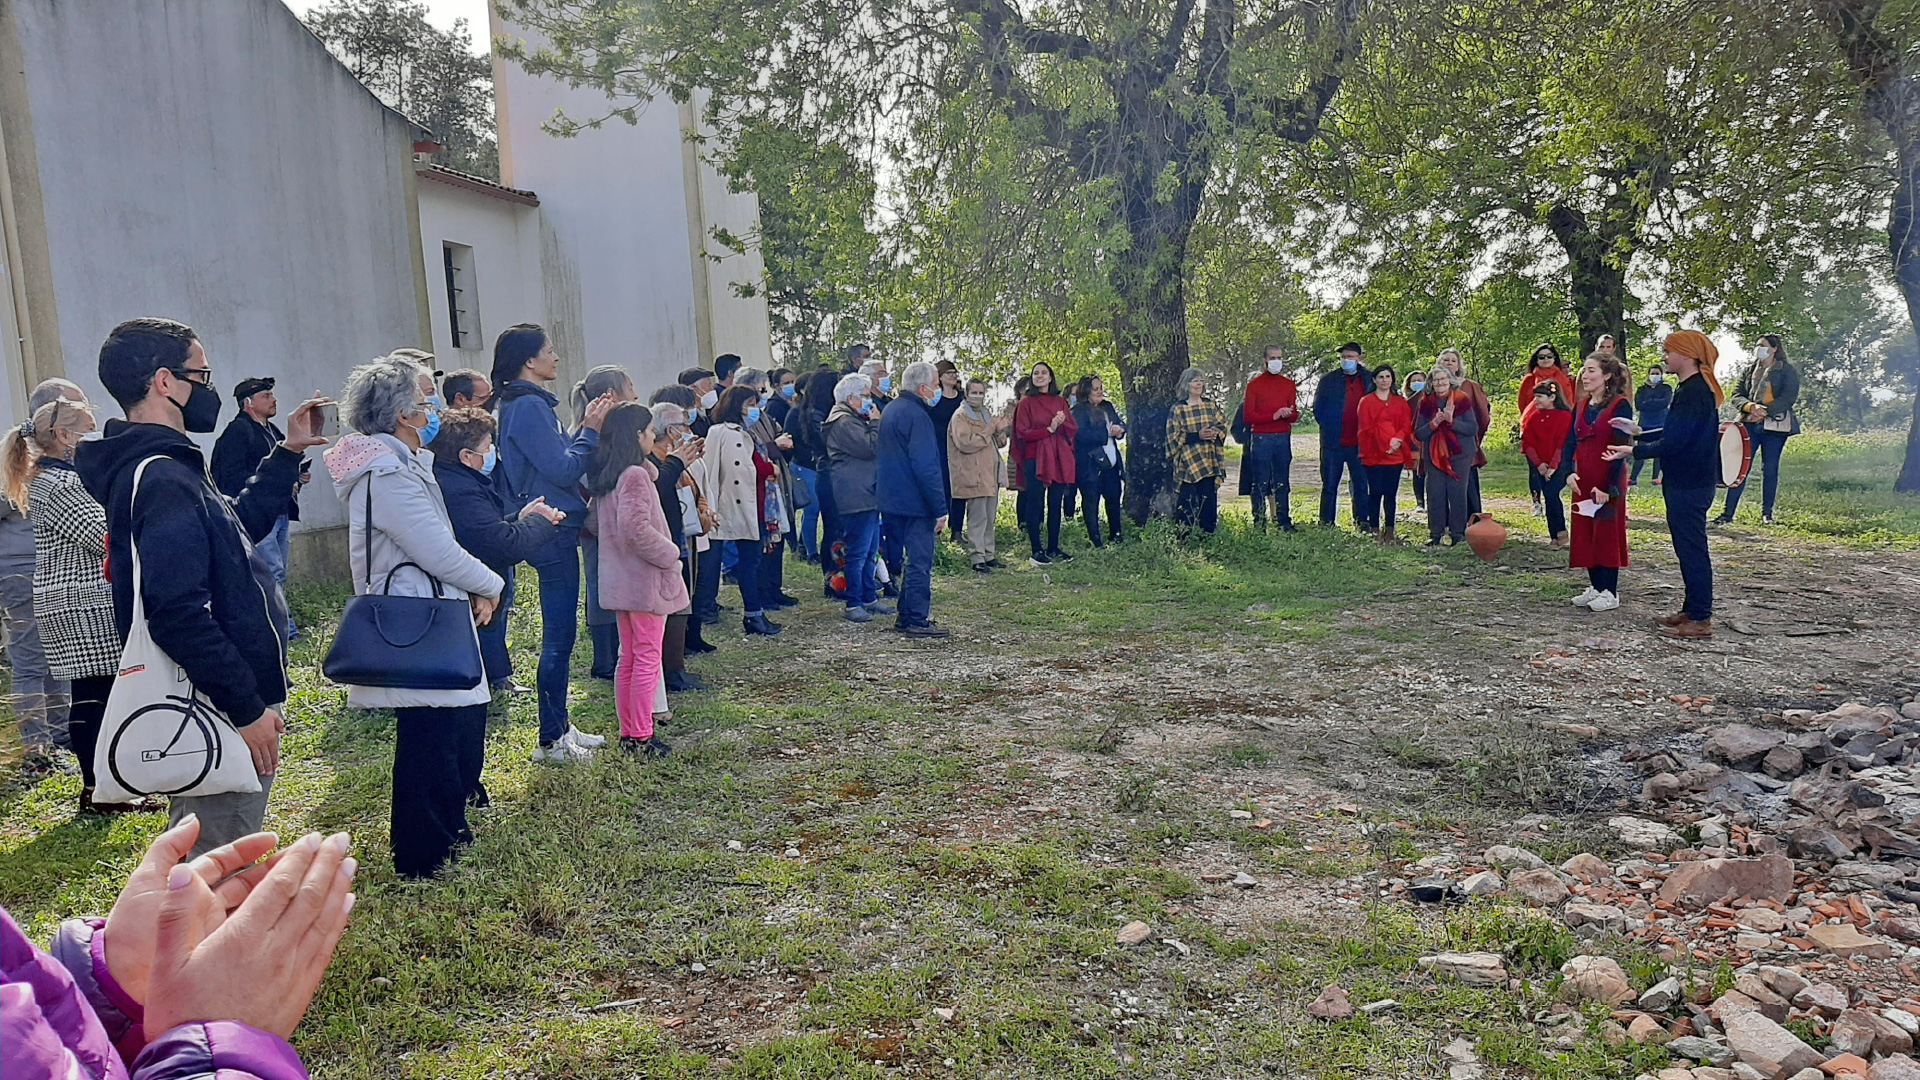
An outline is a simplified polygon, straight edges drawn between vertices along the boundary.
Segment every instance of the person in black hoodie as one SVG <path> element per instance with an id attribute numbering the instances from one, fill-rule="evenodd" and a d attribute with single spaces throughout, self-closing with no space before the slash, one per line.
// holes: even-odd
<path id="1" fill-rule="evenodd" d="M 274 378 L 244 378 L 233 391 L 239 412 L 214 443 L 209 472 L 216 488 L 229 498 L 239 496 L 260 462 L 284 440 L 284 433 L 271 421 L 277 410 Z M 291 524 L 299 520 L 298 493 L 309 477 L 303 473 L 292 500 L 265 540 L 255 546 L 274 569 L 276 579 L 284 588 Z M 298 628 L 289 617 L 288 640 L 298 639 Z"/>
<path id="2" fill-rule="evenodd" d="M 126 420 L 108 420 L 103 439 L 81 444 L 74 463 L 87 489 L 108 513 L 108 560 L 117 629 L 124 642 L 132 621 L 132 549 L 143 550 L 142 598 L 151 638 L 235 726 L 250 749 L 261 783 L 260 792 L 172 798 L 170 813 L 176 823 L 192 812 L 201 821 L 195 856 L 260 829 L 285 727 L 280 710 L 287 697 L 285 599 L 265 560 L 256 557 L 252 546 L 270 533 L 286 508 L 301 474 L 306 450 L 326 443 L 314 431 L 324 397 L 310 397 L 288 419 L 288 436 L 258 466 L 237 497 L 227 498 L 211 484 L 202 451 L 186 434 L 213 432 L 221 404 L 204 349 L 191 328 L 168 319 L 141 318 L 116 326 L 100 348 L 98 379 L 126 412 Z M 132 499 L 135 471 L 150 458 L 137 503 Z"/>
<path id="3" fill-rule="evenodd" d="M 513 567 L 551 543 L 566 515 L 539 498 L 514 511 L 491 478 L 497 466 L 497 421 L 480 408 L 460 408 L 444 413 L 433 444 L 434 472 L 458 543 L 469 553 L 507 581 Z M 498 694 L 511 681 L 512 665 L 506 642 L 504 618 L 479 627 L 478 632 L 488 685 Z"/>

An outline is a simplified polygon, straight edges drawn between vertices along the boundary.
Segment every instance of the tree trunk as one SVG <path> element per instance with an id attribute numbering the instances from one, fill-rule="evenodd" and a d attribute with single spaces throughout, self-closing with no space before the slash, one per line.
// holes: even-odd
<path id="1" fill-rule="evenodd" d="M 1896 277 L 1913 325 L 1920 332 L 1920 145 L 1910 144 L 1899 147 L 1900 178 L 1892 200 L 1890 220 L 1890 246 Z M 1916 392 L 1913 418 L 1910 425 L 1903 463 L 1895 484 L 1895 491 L 1920 494 L 1920 392 Z"/>
<path id="2" fill-rule="evenodd" d="M 1588 216 L 1575 208 L 1556 206 L 1550 211 L 1547 224 L 1569 258 L 1569 301 L 1580 330 L 1580 355 L 1568 359 L 1571 367 L 1576 371 L 1583 357 L 1594 350 L 1601 335 L 1610 334 L 1615 338 L 1617 355 L 1624 357 L 1628 345 L 1624 321 L 1627 294 L 1625 261 L 1616 254 L 1615 238 L 1596 229 Z"/>
<path id="3" fill-rule="evenodd" d="M 1128 266 L 1112 276 L 1123 308 L 1114 323 L 1117 365 L 1125 384 L 1128 415 L 1126 514 L 1138 524 L 1151 515 L 1170 515 L 1176 487 L 1164 436 L 1172 405 L 1184 395 L 1177 380 L 1190 363 L 1184 276 L 1185 230 L 1176 241 L 1166 237 L 1159 245 L 1129 254 Z"/>

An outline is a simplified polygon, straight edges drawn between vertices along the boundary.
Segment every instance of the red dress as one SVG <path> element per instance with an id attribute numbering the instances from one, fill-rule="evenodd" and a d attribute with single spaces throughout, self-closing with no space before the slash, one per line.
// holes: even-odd
<path id="1" fill-rule="evenodd" d="M 1603 450 L 1616 442 L 1630 442 L 1630 438 L 1616 431 L 1609 422 L 1617 416 L 1631 417 L 1631 407 L 1623 396 L 1596 410 L 1582 404 L 1576 408 L 1574 423 L 1574 470 L 1579 492 L 1571 498 L 1576 503 L 1589 499 L 1595 489 L 1607 491 L 1610 499 L 1594 518 L 1573 512 L 1570 523 L 1571 540 L 1570 567 L 1578 568 L 1629 566 L 1626 516 L 1627 460 L 1609 462 L 1602 459 Z"/>

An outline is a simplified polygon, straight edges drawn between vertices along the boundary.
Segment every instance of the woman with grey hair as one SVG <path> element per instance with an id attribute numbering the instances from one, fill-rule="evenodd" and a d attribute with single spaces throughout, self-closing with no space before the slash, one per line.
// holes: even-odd
<path id="1" fill-rule="evenodd" d="M 494 615 L 503 580 L 458 544 L 433 468 L 432 453 L 422 450 L 421 437 L 430 416 L 415 362 L 390 356 L 356 367 L 349 375 L 340 408 L 343 424 L 353 430 L 323 455 L 336 492 L 348 510 L 348 546 L 356 595 L 379 591 L 394 595 L 470 599 L 473 619 L 483 624 Z M 467 795 L 479 786 L 489 691 L 483 679 L 467 690 L 427 690 L 350 686 L 348 701 L 355 708 L 395 710 L 396 732 L 390 834 L 396 871 L 409 878 L 433 877 L 472 836 L 465 814 Z"/>
<path id="2" fill-rule="evenodd" d="M 579 535 L 584 569 L 586 618 L 591 646 L 590 677 L 613 681 L 619 654 L 618 624 L 614 614 L 602 608 L 598 600 L 599 589 L 597 516 L 590 503 Z M 584 417 L 590 402 L 607 395 L 617 404 L 638 401 L 630 376 L 618 365 L 602 365 L 594 368 L 573 389 L 571 401 L 575 417 Z M 577 438 L 581 429 L 577 424 L 572 433 Z M 593 746 L 598 744 L 587 741 L 581 745 Z"/>
<path id="3" fill-rule="evenodd" d="M 1415 408 L 1415 436 L 1424 449 L 1429 476 L 1427 484 L 1429 547 L 1464 541 L 1468 515 L 1470 472 L 1480 443 L 1481 429 L 1471 395 L 1461 388 L 1451 367 L 1444 362 L 1436 364 L 1428 376 L 1427 391 Z"/>
<path id="4" fill-rule="evenodd" d="M 1218 490 L 1226 475 L 1224 445 L 1230 426 L 1221 406 L 1205 398 L 1206 375 L 1194 367 L 1183 371 L 1176 387 L 1182 394 L 1170 410 L 1166 431 L 1167 451 L 1179 489 L 1176 518 L 1183 532 L 1197 521 L 1204 533 L 1212 534 L 1218 524 Z"/>
<path id="5" fill-rule="evenodd" d="M 878 410 L 869 398 L 871 383 L 865 374 L 848 374 L 834 386 L 834 405 L 822 427 L 824 442 L 833 468 L 831 477 L 834 502 L 840 516 L 845 552 L 845 619 L 858 623 L 869 622 L 876 608 L 884 610 L 877 593 L 874 566 L 879 540 L 877 485 L 878 461 Z"/>

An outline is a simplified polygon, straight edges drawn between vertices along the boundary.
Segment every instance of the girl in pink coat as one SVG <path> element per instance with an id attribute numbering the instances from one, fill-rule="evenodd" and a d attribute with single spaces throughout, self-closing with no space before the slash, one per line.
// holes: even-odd
<path id="1" fill-rule="evenodd" d="M 588 493 L 595 498 L 599 538 L 599 604 L 617 617 L 621 649 L 615 675 L 616 710 L 621 724 L 621 748 L 628 753 L 664 757 L 671 748 L 654 733 L 654 716 L 662 679 L 662 648 L 667 616 L 684 609 L 688 603 L 679 550 L 670 533 L 655 484 L 659 473 L 648 459 L 656 438 L 651 410 L 637 403 L 624 403 L 609 411 L 584 480 Z"/>

